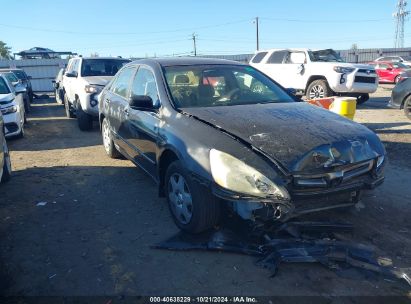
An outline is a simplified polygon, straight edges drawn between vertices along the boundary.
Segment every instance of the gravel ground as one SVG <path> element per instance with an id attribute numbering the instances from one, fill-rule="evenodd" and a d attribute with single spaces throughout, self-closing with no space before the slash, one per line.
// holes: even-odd
<path id="1" fill-rule="evenodd" d="M 45 296 L 122 295 L 315 295 L 325 296 L 346 295 L 411 295 L 409 287 L 379 278 L 343 278 L 319 265 L 313 264 L 283 264 L 275 278 L 270 278 L 269 271 L 254 265 L 254 258 L 235 254 L 204 252 L 176 252 L 151 249 L 150 246 L 173 235 L 178 231 L 171 219 L 165 200 L 158 198 L 156 186 L 144 173 L 126 160 L 112 160 L 105 155 L 98 127 L 90 132 L 80 132 L 74 119 L 65 118 L 63 108 L 51 99 L 37 100 L 34 104 L 24 140 L 9 140 L 14 172 L 12 180 L 0 188 L 0 277 L 1 295 Z M 364 193 L 362 211 L 338 212 L 317 215 L 318 220 L 333 218 L 351 221 L 355 228 L 354 239 L 378 247 L 381 254 L 391 257 L 396 265 L 403 267 L 411 266 L 411 188 L 408 183 L 411 173 L 411 125 L 401 111 L 385 108 L 391 87 L 383 85 L 366 105 L 359 106 L 355 120 L 364 124 L 378 134 L 386 146 L 390 158 L 386 171 L 386 182 L 374 192 Z M 36 206 L 40 202 L 48 202 L 43 206 Z"/>

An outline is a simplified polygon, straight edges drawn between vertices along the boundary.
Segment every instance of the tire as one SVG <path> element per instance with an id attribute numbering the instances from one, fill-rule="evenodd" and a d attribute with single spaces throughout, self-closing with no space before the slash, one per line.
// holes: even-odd
<path id="1" fill-rule="evenodd" d="M 61 98 L 60 100 L 59 90 L 57 89 L 55 89 L 55 100 L 57 104 L 61 104 Z"/>
<path id="2" fill-rule="evenodd" d="M 333 93 L 328 84 L 326 80 L 320 79 L 318 80 L 312 81 L 308 86 L 306 93 L 306 95 L 307 99 L 322 98 L 329 97 L 333 95 Z"/>
<path id="3" fill-rule="evenodd" d="M 28 99 L 24 99 L 24 105 L 25 111 L 26 113 L 31 112 L 31 108 L 30 101 Z"/>
<path id="4" fill-rule="evenodd" d="M 357 104 L 363 104 L 367 101 L 369 100 L 369 94 L 363 94 L 357 97 Z"/>
<path id="5" fill-rule="evenodd" d="M 93 123 L 92 117 L 90 115 L 83 111 L 79 102 L 77 102 L 77 108 L 76 113 L 78 125 L 80 130 L 83 131 L 88 131 L 92 129 Z"/>
<path id="6" fill-rule="evenodd" d="M 69 118 L 74 118 L 75 116 L 71 110 L 71 106 L 66 95 L 64 95 L 64 103 L 66 115 Z"/>
<path id="7" fill-rule="evenodd" d="M 22 125 L 21 128 L 21 130 L 19 134 L 14 137 L 16 138 L 20 138 L 18 139 L 24 138 L 25 133 L 24 130 L 24 125 Z"/>
<path id="8" fill-rule="evenodd" d="M 400 75 L 397 75 L 394 80 L 394 83 L 397 84 L 398 83 L 400 79 Z"/>
<path id="9" fill-rule="evenodd" d="M 169 207 L 174 220 L 177 226 L 184 231 L 191 233 L 199 233 L 207 230 L 218 224 L 220 217 L 220 212 L 221 206 L 217 199 L 212 195 L 211 191 L 192 179 L 187 173 L 183 165 L 180 161 L 174 161 L 167 167 L 165 182 L 165 191 Z"/>
<path id="10" fill-rule="evenodd" d="M 411 120 L 411 95 L 407 97 L 404 102 L 403 107 L 404 113 L 407 118 Z"/>
<path id="11" fill-rule="evenodd" d="M 0 182 L 3 183 L 8 182 L 11 178 L 11 172 L 12 174 L 11 165 L 11 161 L 9 152 L 6 140 L 4 138 L 3 148 L 4 154 L 5 156 L 3 168 L 3 174 L 2 174 Z"/>
<path id="12" fill-rule="evenodd" d="M 120 152 L 117 150 L 112 139 L 112 137 L 108 121 L 105 117 L 102 123 L 102 131 L 103 145 L 107 155 L 111 158 L 116 159 L 116 158 L 120 158 L 121 156 Z"/>

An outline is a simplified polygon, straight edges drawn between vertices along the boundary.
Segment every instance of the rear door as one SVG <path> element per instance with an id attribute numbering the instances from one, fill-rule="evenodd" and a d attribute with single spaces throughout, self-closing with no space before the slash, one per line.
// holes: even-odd
<path id="1" fill-rule="evenodd" d="M 282 86 L 286 86 L 287 82 L 287 81 L 283 76 L 283 70 L 284 68 L 283 63 L 288 51 L 282 50 L 278 50 L 280 51 L 274 51 L 265 58 L 263 64 L 259 65 L 257 68 L 274 80 L 281 84 Z"/>
<path id="2" fill-rule="evenodd" d="M 127 141 L 127 137 L 128 131 L 126 130 L 127 124 L 128 99 L 130 95 L 130 84 L 137 69 L 135 66 L 125 68 L 119 72 L 113 81 L 108 92 L 102 98 L 101 102 L 105 103 L 104 107 L 108 110 L 106 111 L 110 127 L 110 128 L 114 136 L 113 140 L 117 146 L 118 146 L 127 154 L 132 158 L 135 156 L 133 151 L 130 147 L 130 145 Z"/>
<path id="3" fill-rule="evenodd" d="M 307 81 L 306 76 L 305 69 L 305 65 L 307 62 L 306 54 L 302 51 L 289 51 L 285 56 L 282 68 L 281 76 L 282 80 L 282 85 L 287 88 L 301 89 L 305 89 L 305 85 Z"/>
<path id="4" fill-rule="evenodd" d="M 157 111 L 148 111 L 133 109 L 129 107 L 129 111 L 126 130 L 127 130 L 127 139 L 134 150 L 134 156 L 135 162 L 139 164 L 143 169 L 155 179 L 157 179 L 156 170 L 156 161 L 158 138 L 158 132 L 160 121 L 159 115 Z M 136 95 L 149 96 L 153 101 L 153 103 L 159 107 L 160 103 L 158 89 L 155 77 L 153 71 L 147 66 L 140 66 L 133 80 L 131 87 L 131 95 Z"/>

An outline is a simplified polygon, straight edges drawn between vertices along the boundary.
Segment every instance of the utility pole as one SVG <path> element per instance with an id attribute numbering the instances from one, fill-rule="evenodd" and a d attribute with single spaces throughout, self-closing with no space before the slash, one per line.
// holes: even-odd
<path id="1" fill-rule="evenodd" d="M 398 0 L 397 5 L 397 10 L 393 15 L 393 16 L 396 20 L 396 26 L 394 42 L 394 47 L 397 48 L 403 48 L 404 46 L 404 29 L 405 19 L 410 13 L 411 12 L 406 10 L 407 2 L 408 1 L 402 0 Z"/>
<path id="2" fill-rule="evenodd" d="M 255 18 L 256 30 L 256 50 L 259 51 L 259 17 L 257 17 Z"/>
<path id="3" fill-rule="evenodd" d="M 192 36 L 194 51 L 194 56 L 197 56 L 197 52 L 196 41 L 196 36 L 194 32 L 192 35 Z"/>

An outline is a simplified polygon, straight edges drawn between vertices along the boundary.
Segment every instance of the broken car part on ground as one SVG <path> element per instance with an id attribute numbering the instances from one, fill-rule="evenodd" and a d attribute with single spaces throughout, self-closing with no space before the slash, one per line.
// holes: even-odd
<path id="1" fill-rule="evenodd" d="M 265 267 L 271 271 L 272 276 L 276 275 L 281 263 L 319 263 L 341 275 L 349 268 L 355 268 L 379 274 L 387 279 L 403 281 L 411 287 L 411 272 L 407 269 L 393 267 L 391 259 L 384 257 L 378 257 L 372 247 L 345 240 L 339 240 L 338 233 L 351 233 L 353 228 L 351 224 L 343 223 L 319 222 L 290 222 L 278 225 L 261 227 L 242 225 L 232 221 L 228 226 L 198 235 L 192 235 L 182 232 L 152 247 L 159 249 L 178 250 L 204 250 L 237 253 L 258 257 L 257 265 Z"/>

